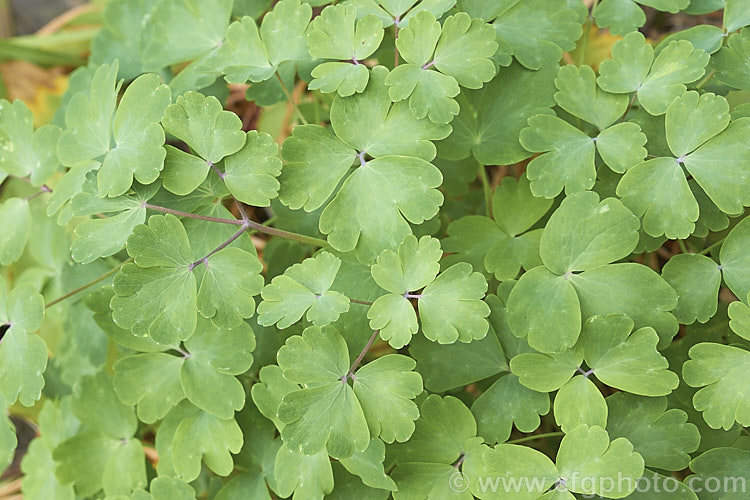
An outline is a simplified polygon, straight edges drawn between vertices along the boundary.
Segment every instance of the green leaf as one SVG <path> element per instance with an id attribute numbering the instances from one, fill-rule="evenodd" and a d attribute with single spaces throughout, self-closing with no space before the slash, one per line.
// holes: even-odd
<path id="1" fill-rule="evenodd" d="M 364 91 L 369 79 L 369 72 L 366 67 L 359 68 L 358 62 L 371 56 L 380 45 L 384 34 L 382 21 L 372 14 L 357 19 L 357 8 L 353 5 L 334 5 L 325 8 L 321 14 L 314 19 L 307 35 L 307 42 L 312 58 L 347 61 L 346 65 L 333 63 L 325 63 L 315 68 L 312 74 L 314 79 L 310 84 L 310 89 L 320 89 L 324 92 L 336 92 L 343 97 Z M 343 75 L 343 78 L 333 78 L 334 84 L 329 84 L 332 74 Z M 351 68 L 351 71 L 341 72 L 342 68 Z M 354 66 L 348 63 L 354 61 Z"/>
<path id="2" fill-rule="evenodd" d="M 632 333 L 633 321 L 625 315 L 608 315 L 607 317 L 593 316 L 584 323 L 581 336 L 581 342 L 586 362 L 598 379 L 610 386 L 629 392 L 646 396 L 658 396 L 667 395 L 678 386 L 679 380 L 676 374 L 668 370 L 669 363 L 656 349 L 659 338 L 653 328 L 648 327 L 640 328 Z"/>
<path id="3" fill-rule="evenodd" d="M 540 392 L 534 391 L 520 384 L 518 376 L 514 374 L 509 374 L 501 377 L 477 398 L 471 408 L 477 422 L 478 434 L 488 443 L 498 442 L 502 443 L 508 439 L 514 426 L 520 431 L 525 433 L 532 432 L 541 426 L 540 415 L 546 415 L 550 409 L 549 395 Z"/>
<path id="4" fill-rule="evenodd" d="M 146 41 L 142 50 L 143 65 L 147 70 L 154 71 L 173 64 L 193 59 L 221 45 L 225 31 L 229 23 L 233 2 L 229 0 L 221 0 L 211 5 L 195 0 L 179 0 L 175 2 L 157 2 L 150 14 L 150 21 L 146 25 L 144 36 Z"/>
<path id="5" fill-rule="evenodd" d="M 665 235 L 671 239 L 685 239 L 692 233 L 699 216 L 699 206 L 692 193 L 679 163 L 673 158 L 654 158 L 630 168 L 621 179 L 617 187 L 617 195 L 621 197 L 624 204 L 638 216 L 643 218 L 643 229 L 648 235 L 655 236 Z"/>
<path id="6" fill-rule="evenodd" d="M 519 337 L 526 337 L 530 346 L 539 351 L 551 353 L 560 352 L 575 344 L 581 329 L 581 310 L 578 297 L 574 288 L 566 277 L 555 275 L 545 268 L 540 266 L 525 273 L 513 289 L 508 300 L 508 323 L 513 333 Z"/>
<path id="7" fill-rule="evenodd" d="M 594 383 L 587 376 L 576 376 L 560 388 L 555 397 L 554 406 L 555 421 L 562 431 L 568 433 L 580 425 L 605 427 L 607 423 L 608 409 L 604 398 Z"/>
<path id="8" fill-rule="evenodd" d="M 690 91 L 675 99 L 669 106 L 665 121 L 666 136 L 669 147 L 676 157 L 682 157 L 690 153 L 727 128 L 730 121 L 729 105 L 725 98 L 708 93 L 701 95 L 694 91 Z M 692 124 L 700 121 L 701 126 L 684 126 L 688 124 Z"/>
<path id="9" fill-rule="evenodd" d="M 268 52 L 262 40 L 255 20 L 248 16 L 244 16 L 240 19 L 231 23 L 227 29 L 224 42 L 219 49 L 217 57 L 222 63 L 225 79 L 230 83 L 260 82 L 267 80 L 272 77 L 276 70 L 269 60 Z"/>
<path id="10" fill-rule="evenodd" d="M 40 398 L 45 382 L 43 374 L 47 366 L 47 347 L 45 341 L 38 335 L 32 334 L 41 326 L 44 315 L 44 300 L 30 284 L 19 285 L 6 294 L 6 285 L 4 279 L 0 278 L 0 325 L 9 326 L 5 332 L 0 345 L 0 395 L 9 406 L 17 400 L 24 406 L 30 407 Z"/>
<path id="11" fill-rule="evenodd" d="M 12 421 L 6 416 L 4 414 L 0 421 L 0 466 L 4 471 L 10 465 L 14 457 L 14 453 L 16 449 L 17 445 L 16 429 Z M 4 399 L 0 395 L 0 407 L 5 411 L 7 411 Z"/>
<path id="12" fill-rule="evenodd" d="M 645 146 L 647 140 L 646 136 L 641 130 L 640 126 L 631 122 L 624 122 L 612 126 L 601 132 L 596 139 L 597 150 L 602 159 L 614 172 L 621 173 L 645 160 L 647 153 Z"/>
<path id="13" fill-rule="evenodd" d="M 304 59 L 310 56 L 306 42 L 306 32 L 312 16 L 312 9 L 309 2 L 300 2 L 300 0 L 283 0 L 275 4 L 274 9 L 264 16 L 260 29 L 261 36 L 268 52 L 270 62 L 277 67 L 281 62 Z"/>
<path id="14" fill-rule="evenodd" d="M 80 193 L 71 200 L 71 209 L 75 215 L 111 214 L 105 218 L 95 218 L 86 220 L 77 225 L 75 229 L 76 238 L 71 245 L 71 256 L 75 261 L 86 264 L 94 261 L 100 257 L 107 257 L 121 250 L 136 226 L 145 222 L 146 216 L 145 204 L 154 193 L 155 189 L 137 194 L 133 196 L 101 199 L 92 194 Z"/>
<path id="15" fill-rule="evenodd" d="M 130 255 L 134 257 L 135 263 L 125 264 L 115 277 L 113 282 L 115 294 L 111 302 L 114 322 L 120 327 L 132 330 L 135 335 L 148 335 L 157 342 L 166 345 L 189 338 L 195 329 L 197 318 L 197 299 L 196 280 L 192 270 L 192 254 L 185 230 L 181 223 L 175 216 L 168 214 L 164 216 L 151 216 L 148 225 L 137 226 L 128 241 L 127 247 Z"/>
<path id="16" fill-rule="evenodd" d="M 239 453 L 243 442 L 243 436 L 241 430 L 234 419 L 222 420 L 213 415 L 193 408 L 191 413 L 179 422 L 174 433 L 170 458 L 175 472 L 179 478 L 186 482 L 192 481 L 198 477 L 201 471 L 201 458 L 210 470 L 221 476 L 227 476 L 233 471 L 234 465 L 231 453 Z"/>
<path id="17" fill-rule="evenodd" d="M 628 105 L 627 96 L 609 93 L 604 91 L 597 86 L 595 72 L 588 66 L 580 66 L 568 65 L 560 68 L 555 83 L 558 90 L 555 94 L 555 100 L 562 109 L 596 126 L 602 131 L 613 124 L 624 115 Z"/>
<path id="18" fill-rule="evenodd" d="M 686 40 L 672 41 L 656 57 L 652 47 L 646 41 L 644 36 L 636 31 L 628 34 L 611 48 L 613 57 L 602 62 L 600 68 L 600 75 L 597 81 L 603 90 L 614 93 L 629 93 L 636 92 L 640 105 L 652 115 L 664 114 L 672 100 L 685 92 L 686 88 L 685 84 L 698 80 L 704 73 L 710 58 L 703 50 L 695 50 L 692 44 Z"/>
<path id="19" fill-rule="evenodd" d="M 80 421 L 89 428 L 110 438 L 126 440 L 132 437 L 136 431 L 138 422 L 133 408 L 121 402 L 113 388 L 112 376 L 102 370 L 93 375 L 87 375 L 81 378 L 74 388 L 72 403 L 72 411 Z"/>
<path id="20" fill-rule="evenodd" d="M 740 301 L 736 301 L 729 304 L 728 313 L 730 320 L 729 325 L 733 332 L 734 332 L 741 337 L 747 340 L 750 336 L 750 307 Z"/>
<path id="21" fill-rule="evenodd" d="M 495 499 L 508 498 L 514 500 L 537 500 L 543 492 L 554 486 L 559 477 L 557 469 L 550 459 L 541 452 L 531 448 L 512 444 L 500 444 L 491 449 L 484 446 L 473 449 L 464 462 L 463 469 L 468 477 L 471 492 L 481 499 Z M 491 481 L 484 481 L 485 478 L 497 479 L 498 488 L 494 488 Z"/>
<path id="22" fill-rule="evenodd" d="M 341 464 L 350 472 L 358 476 L 362 479 L 363 483 L 372 488 L 384 489 L 394 491 L 397 489 L 396 485 L 390 477 L 385 474 L 383 463 L 385 456 L 385 446 L 380 439 L 372 438 L 368 447 L 364 452 L 356 452 L 352 457 L 341 460 Z"/>
<path id="23" fill-rule="evenodd" d="M 284 378 L 281 367 L 275 365 L 268 365 L 261 368 L 259 375 L 260 382 L 253 385 L 251 391 L 252 397 L 255 404 L 263 415 L 274 423 L 277 429 L 282 429 L 285 424 L 279 420 L 277 411 L 283 397 L 287 394 L 298 389 L 298 385 L 291 382 Z"/>
<path id="24" fill-rule="evenodd" d="M 561 59 L 563 53 L 575 49 L 575 41 L 581 37 L 582 29 L 576 12 L 568 7 L 564 0 L 528 0 L 516 2 L 497 17 L 494 23 L 500 42 L 510 46 L 513 55 L 525 67 L 532 70 L 538 70 L 543 67 L 553 65 Z"/>
<path id="25" fill-rule="evenodd" d="M 724 280 L 728 287 L 734 292 L 736 296 L 742 299 L 747 299 L 750 288 L 750 272 L 748 266 L 750 263 L 750 256 L 746 250 L 748 240 L 750 237 L 750 222 L 744 222 L 744 219 L 730 231 L 722 245 L 719 256 Z"/>
<path id="26" fill-rule="evenodd" d="M 165 131 L 183 141 L 190 147 L 192 151 L 207 162 L 216 163 L 225 157 L 239 151 L 245 143 L 246 135 L 241 129 L 242 125 L 240 118 L 234 113 L 223 110 L 220 102 L 213 96 L 206 97 L 197 92 L 189 92 L 177 98 L 174 104 L 170 104 L 167 108 L 162 121 Z M 209 168 L 207 163 L 203 173 L 195 172 L 196 185 L 204 180 Z M 196 181 L 198 177 L 202 177 L 200 181 Z"/>
<path id="27" fill-rule="evenodd" d="M 602 427 L 581 425 L 568 433 L 563 439 L 557 454 L 557 467 L 568 490 L 578 493 L 603 495 L 609 498 L 624 498 L 636 488 L 636 480 L 644 473 L 644 460 L 638 453 L 633 451 L 633 445 L 625 438 L 610 439 L 606 431 Z"/>
<path id="28" fill-rule="evenodd" d="M 3 239 L 0 243 L 0 265 L 7 266 L 17 261 L 21 256 L 31 235 L 32 229 L 32 217 L 29 205 L 28 200 L 21 198 L 7 198 L 0 206 L 0 231 L 4 235 Z"/>
<path id="29" fill-rule="evenodd" d="M 673 313 L 681 324 L 692 324 L 697 320 L 703 324 L 716 314 L 719 289 L 721 282 L 721 273 L 720 266 L 706 256 L 694 254 L 679 254 L 670 259 L 664 266 L 662 270 L 662 277 L 676 290 L 678 297 L 678 303 Z"/>
<path id="30" fill-rule="evenodd" d="M 442 256 L 439 240 L 424 235 L 419 241 L 412 235 L 407 235 L 398 247 L 397 252 L 390 250 L 385 250 L 378 256 L 376 264 L 371 267 L 371 272 L 374 279 L 380 287 L 394 294 L 402 294 L 419 290 L 434 281 L 440 270 L 438 262 Z"/>
<path id="31" fill-rule="evenodd" d="M 521 384 L 534 390 L 542 392 L 551 392 L 559 389 L 569 381 L 583 361 L 583 356 L 580 349 L 576 348 L 563 351 L 557 354 L 545 354 L 533 352 L 524 352 L 513 357 L 510 362 L 511 370 L 519 377 Z"/>
<path id="32" fill-rule="evenodd" d="M 55 125 L 46 125 L 34 130 L 32 113 L 24 102 L 18 99 L 12 103 L 2 98 L 0 102 L 0 173 L 0 178 L 7 174 L 21 177 L 30 175 L 31 185 L 38 186 L 44 184 L 55 172 L 59 166 L 56 149 L 56 145 L 62 130 Z"/>
<path id="33" fill-rule="evenodd" d="M 609 408 L 609 420 L 607 429 L 612 438 L 625 437 L 634 445 L 634 450 L 642 456 L 646 466 L 672 471 L 681 470 L 688 466 L 690 459 L 689 453 L 696 451 L 700 442 L 700 434 L 696 426 L 687 422 L 688 417 L 686 413 L 677 409 L 667 409 L 667 399 L 663 397 L 658 398 L 637 396 L 620 392 L 607 397 L 607 404 Z"/>
<path id="34" fill-rule="evenodd" d="M 399 52 L 406 62 L 394 69 L 385 81 L 388 86 L 391 99 L 397 102 L 408 98 L 411 111 L 419 118 L 429 117 L 432 122 L 448 124 L 459 111 L 459 105 L 453 98 L 459 94 L 459 85 L 476 90 L 495 76 L 495 66 L 489 59 L 497 50 L 494 29 L 479 19 L 472 20 L 466 13 L 459 13 L 446 19 L 442 27 L 430 11 L 423 11 L 414 15 L 408 22 L 408 26 L 402 29 L 396 42 Z M 471 58 L 465 57 L 470 49 Z M 437 71 L 431 70 L 432 65 Z"/>
<path id="35" fill-rule="evenodd" d="M 120 100 L 113 124 L 112 131 L 115 148 L 109 148 L 97 176 L 99 197 L 123 195 L 131 187 L 134 178 L 142 184 L 149 184 L 155 181 L 163 167 L 165 156 L 163 146 L 165 138 L 163 130 L 159 123 L 167 107 L 171 101 L 171 91 L 156 74 L 147 74 L 139 77 L 128 86 Z M 105 130 L 109 131 L 109 124 Z"/>
<path id="36" fill-rule="evenodd" d="M 249 205 L 258 206 L 269 206 L 272 199 L 277 198 L 280 185 L 277 179 L 281 172 L 281 162 L 278 156 L 278 146 L 268 134 L 254 131 L 248 131 L 245 143 L 242 149 L 225 160 L 224 180 L 229 190 L 235 198 Z"/>
<path id="37" fill-rule="evenodd" d="M 719 488 L 715 495 L 721 495 L 729 499 L 740 499 L 743 494 L 741 485 L 747 481 L 747 464 L 750 459 L 750 453 L 745 449 L 729 447 L 717 447 L 706 452 L 695 458 L 691 463 L 690 468 L 696 473 L 687 479 L 699 483 L 706 484 L 716 481 L 721 485 L 727 484 L 726 488 Z M 715 477 L 715 481 L 708 478 Z"/>
<path id="38" fill-rule="evenodd" d="M 689 354 L 690 359 L 683 364 L 682 373 L 685 382 L 692 387 L 700 387 L 693 397 L 693 404 L 696 410 L 702 413 L 705 420 L 711 428 L 729 430 L 737 422 L 745 426 L 750 420 L 750 412 L 746 402 L 745 387 L 741 382 L 750 368 L 750 353 L 737 347 L 711 343 L 699 343 L 690 348 Z"/>
<path id="39" fill-rule="evenodd" d="M 722 47 L 711 59 L 711 67 L 716 71 L 715 78 L 728 86 L 744 90 L 750 90 L 750 51 L 750 30 L 743 29 L 741 32 L 733 34 L 727 39 L 726 46 Z"/>
<path id="40" fill-rule="evenodd" d="M 275 277 L 262 291 L 263 302 L 258 307 L 260 324 L 265 326 L 276 324 L 280 328 L 287 328 L 301 319 L 303 315 L 316 326 L 324 326 L 337 320 L 341 314 L 349 310 L 349 299 L 341 293 L 330 290 L 341 264 L 340 259 L 327 252 L 321 252 L 314 257 L 305 260 L 288 268 L 283 275 Z"/>
<path id="41" fill-rule="evenodd" d="M 540 246 L 540 255 L 547 268 L 557 274 L 569 276 L 572 272 L 592 269 L 613 262 L 629 255 L 637 245 L 639 224 L 637 218 L 615 198 L 609 198 L 600 202 L 598 194 L 591 192 L 583 192 L 565 198 L 558 208 L 551 216 L 542 234 Z M 573 233 L 576 238 L 570 238 Z"/>
<path id="42" fill-rule="evenodd" d="M 485 337 L 489 328 L 486 318 L 490 313 L 490 308 L 482 301 L 487 289 L 487 283 L 481 273 L 472 272 L 471 264 L 457 263 L 443 272 L 423 290 L 418 300 L 418 307 L 424 335 L 429 339 L 440 343 L 467 342 Z"/>
<path id="43" fill-rule="evenodd" d="M 414 421 L 420 416 L 417 406 L 412 400 L 423 391 L 422 376 L 413 371 L 416 363 L 413 359 L 397 354 L 388 354 L 367 364 L 355 372 L 353 388 L 369 426 L 371 435 L 378 436 L 387 443 L 408 441 L 414 431 Z"/>
<path id="44" fill-rule="evenodd" d="M 727 32 L 729 33 L 750 24 L 750 16 L 748 13 L 748 4 L 747 0 L 727 0 L 724 12 L 724 26 Z"/>
<path id="45" fill-rule="evenodd" d="M 284 379 L 300 384 L 304 384 L 308 387 L 285 394 L 278 410 L 278 419 L 286 425 L 281 429 L 283 442 L 293 451 L 297 450 L 309 456 L 326 448 L 331 456 L 341 458 L 350 457 L 356 450 L 364 451 L 369 444 L 370 432 L 361 406 L 353 390 L 346 382 L 346 375 L 349 369 L 349 353 L 344 340 L 333 327 L 322 328 L 310 327 L 305 330 L 302 336 L 291 336 L 277 354 L 279 365 L 284 371 Z"/>
<path id="46" fill-rule="evenodd" d="M 535 196 L 553 198 L 565 188 L 566 195 L 593 188 L 596 176 L 595 161 L 595 143 L 592 138 L 561 119 L 551 115 L 541 114 L 528 119 L 529 127 L 521 131 L 520 140 L 522 146 L 532 152 L 545 152 L 530 162 L 527 173 Z"/>
<path id="47" fill-rule="evenodd" d="M 288 497 L 295 493 L 294 498 L 322 498 L 324 494 L 329 493 L 333 490 L 334 482 L 331 467 L 331 462 L 327 454 L 323 451 L 310 455 L 306 455 L 300 452 L 293 451 L 284 443 L 277 453 L 274 468 L 275 485 L 274 490 L 281 496 Z"/>
<path id="48" fill-rule="evenodd" d="M 519 144 L 519 132 L 527 126 L 528 119 L 539 114 L 553 114 L 551 109 L 555 104 L 553 96 L 555 89 L 553 81 L 558 70 L 552 65 L 545 65 L 538 71 L 530 71 L 516 63 L 507 68 L 501 68 L 497 76 L 480 91 L 463 91 L 458 98 L 461 111 L 452 122 L 453 132 L 448 138 L 439 143 L 440 157 L 452 160 L 460 160 L 473 155 L 478 162 L 484 165 L 506 165 L 516 163 L 532 155 Z"/>
<path id="49" fill-rule="evenodd" d="M 610 314 L 626 314 L 634 321 L 636 329 L 651 327 L 659 334 L 659 348 L 666 347 L 678 330 L 678 322 L 671 312 L 677 304 L 677 294 L 660 276 L 648 267 L 634 263 L 621 263 L 596 268 L 571 276 L 570 280 L 578 296 L 583 317 L 588 318 L 595 315 L 606 316 Z"/>

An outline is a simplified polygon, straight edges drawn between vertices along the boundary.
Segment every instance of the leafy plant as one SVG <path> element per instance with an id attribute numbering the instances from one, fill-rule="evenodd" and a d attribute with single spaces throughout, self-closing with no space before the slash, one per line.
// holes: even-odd
<path id="1" fill-rule="evenodd" d="M 747 498 L 750 405 L 750 223 L 744 214 L 750 203 L 750 3 L 745 0 L 350 0 L 109 0 L 102 14 L 103 26 L 91 43 L 90 63 L 75 70 L 52 123 L 42 123 L 23 101 L 0 101 L 0 419 L 0 469 L 9 466 L 18 445 L 15 424 L 30 420 L 40 431 L 21 458 L 24 499 L 340 498 L 403 499 Z M 635 30 L 645 23 L 644 7 L 681 15 L 723 11 L 723 27 L 698 25 L 654 42 Z M 604 27 L 616 35 L 609 57 L 594 61 L 587 48 Z"/>

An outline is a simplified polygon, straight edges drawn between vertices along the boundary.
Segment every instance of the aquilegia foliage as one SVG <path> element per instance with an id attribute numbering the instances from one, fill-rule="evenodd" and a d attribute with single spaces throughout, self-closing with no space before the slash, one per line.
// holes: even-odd
<path id="1" fill-rule="evenodd" d="M 110 0 L 103 12 L 103 27 L 91 43 L 90 63 L 73 71 L 55 118 L 43 124 L 22 101 L 0 103 L 0 470 L 12 463 L 18 422 L 33 422 L 40 432 L 22 456 L 23 496 L 29 500 L 92 498 L 148 500 L 226 499 L 573 499 L 580 498 L 689 499 L 748 498 L 750 457 L 745 427 L 750 426 L 750 222 L 744 215 L 750 195 L 750 0 L 220 0 Z M 669 13 L 705 14 L 723 8 L 723 26 L 699 25 L 654 41 L 637 31 L 646 21 L 645 7 Z"/>

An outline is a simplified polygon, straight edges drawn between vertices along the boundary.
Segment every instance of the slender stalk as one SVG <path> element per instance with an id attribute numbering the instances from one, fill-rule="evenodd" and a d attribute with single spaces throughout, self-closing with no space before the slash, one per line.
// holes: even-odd
<path id="1" fill-rule="evenodd" d="M 722 238 L 697 254 L 701 255 L 706 255 L 712 251 L 715 247 L 719 246 L 723 243 L 726 238 Z"/>
<path id="2" fill-rule="evenodd" d="M 106 273 L 86 284 L 62 296 L 47 303 L 45 307 L 48 308 L 86 289 L 91 287 L 104 280 L 115 273 L 126 264 L 134 260 L 130 258 L 121 263 L 117 266 Z"/>
<path id="3" fill-rule="evenodd" d="M 696 85 L 695 89 L 698 90 L 702 89 L 714 76 L 716 72 L 715 68 L 714 70 L 712 70 Z"/>
<path id="4" fill-rule="evenodd" d="M 487 174 L 485 166 L 479 162 L 478 174 L 481 180 L 483 188 L 485 202 L 486 208 L 486 216 L 492 218 L 492 191 L 490 183 Z"/>
<path id="5" fill-rule="evenodd" d="M 589 16 L 586 23 L 586 27 L 583 36 L 583 41 L 580 54 L 578 67 L 582 66 L 584 62 L 588 44 L 588 40 L 590 33 L 591 28 L 593 24 L 593 13 L 597 6 L 599 0 L 594 0 L 593 4 L 592 4 Z"/>
<path id="6" fill-rule="evenodd" d="M 394 68 L 399 66 L 399 50 L 397 45 L 395 42 L 397 42 L 399 34 L 399 28 L 398 24 L 400 20 L 398 16 L 394 21 L 394 31 L 395 29 L 394 37 L 394 49 L 395 55 Z"/>
<path id="7" fill-rule="evenodd" d="M 145 207 L 153 210 L 172 214 L 177 216 L 196 219 L 198 220 L 243 226 L 247 229 L 251 229 L 263 233 L 309 244 L 319 247 L 324 247 L 328 246 L 328 242 L 322 239 L 291 232 L 281 230 L 263 225 L 259 223 L 249 220 L 245 221 L 237 219 L 231 219 L 219 218 L 190 213 L 149 204 L 145 204 Z"/>
<path id="8" fill-rule="evenodd" d="M 379 334 L 379 330 L 375 330 L 372 335 L 368 342 L 353 363 L 346 375 L 342 378 L 342 382 L 346 382 L 347 379 L 352 378 L 355 371 L 363 359 L 366 354 L 372 346 Z"/>
<path id="9" fill-rule="evenodd" d="M 374 303 L 372 302 L 354 299 L 350 299 L 350 303 L 351 303 L 366 305 L 370 306 Z"/>
<path id="10" fill-rule="evenodd" d="M 520 438 L 515 440 L 507 441 L 503 444 L 515 444 L 522 443 L 538 439 L 541 439 L 549 437 L 556 437 L 563 436 L 565 432 L 551 432 L 547 433 L 539 434 Z"/>
<path id="11" fill-rule="evenodd" d="M 245 223 L 241 220 L 210 217 L 172 209 L 165 207 L 158 206 L 146 203 L 145 208 L 178 216 L 183 217 L 206 221 L 237 225 L 242 225 Z"/>
<path id="12" fill-rule="evenodd" d="M 687 254 L 687 253 L 691 253 L 688 249 L 684 241 L 680 239 L 679 241 L 678 239 L 678 244 L 680 248 L 682 253 Z"/>
<path id="13" fill-rule="evenodd" d="M 290 92 L 283 81 L 282 77 L 280 75 L 277 70 L 275 75 L 282 89 L 285 94 L 288 101 L 293 107 L 294 110 L 300 120 L 303 124 L 307 125 L 308 123 L 298 106 Z"/>
<path id="14" fill-rule="evenodd" d="M 44 194 L 51 192 L 49 189 L 42 189 L 32 195 L 23 198 L 27 201 L 33 200 L 35 198 Z"/>
<path id="15" fill-rule="evenodd" d="M 238 231 L 227 240 L 211 251 L 204 257 L 194 262 L 190 266 L 191 270 L 198 266 L 202 264 L 207 264 L 209 258 L 215 254 L 222 250 L 228 246 L 240 237 L 247 230 L 247 225 L 243 225 Z"/>
<path id="16" fill-rule="evenodd" d="M 626 109 L 622 116 L 618 122 L 618 123 L 624 121 L 628 113 L 631 109 L 637 97 L 637 92 L 634 92 L 633 96 L 632 96 Z"/>

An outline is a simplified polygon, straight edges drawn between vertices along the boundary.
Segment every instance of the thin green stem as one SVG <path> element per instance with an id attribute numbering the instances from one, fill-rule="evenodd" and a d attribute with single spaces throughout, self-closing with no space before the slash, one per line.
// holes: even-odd
<path id="1" fill-rule="evenodd" d="M 579 61 L 579 67 L 583 65 L 584 62 L 588 44 L 588 40 L 590 33 L 591 28 L 593 24 L 593 13 L 597 5 L 599 0 L 594 0 L 593 4 L 592 4 L 589 16 L 586 23 L 586 27 L 583 36 L 583 41 L 580 54 Z"/>
<path id="2" fill-rule="evenodd" d="M 117 266 L 106 273 L 86 284 L 62 296 L 47 303 L 45 307 L 48 308 L 66 299 L 75 295 L 84 290 L 91 287 L 104 280 L 115 273 L 123 266 L 128 263 L 133 261 L 133 258 L 129 258 L 121 263 Z"/>
<path id="3" fill-rule="evenodd" d="M 714 76 L 716 72 L 715 68 L 714 70 L 712 70 L 696 85 L 695 89 L 698 90 L 702 89 Z"/>
<path id="4" fill-rule="evenodd" d="M 719 246 L 724 242 L 725 238 L 721 238 L 721 239 L 699 252 L 699 255 L 706 255 L 712 251 L 715 247 Z"/>
<path id="5" fill-rule="evenodd" d="M 366 305 L 370 306 L 374 303 L 372 302 L 354 299 L 350 299 L 350 303 L 351 303 Z"/>
<path id="6" fill-rule="evenodd" d="M 684 241 L 684 240 L 679 239 L 681 240 L 678 240 L 678 244 L 683 254 L 691 253 L 688 249 Z"/>
<path id="7" fill-rule="evenodd" d="M 294 99 L 277 70 L 275 75 L 282 89 L 285 94 L 288 101 L 293 107 L 294 110 L 301 122 L 307 126 L 308 122 L 305 118 Z"/>
<path id="8" fill-rule="evenodd" d="M 375 330 L 366 345 L 355 360 L 346 375 L 341 378 L 342 382 L 346 382 L 347 379 L 352 378 L 355 371 L 363 359 L 366 354 L 374 343 L 379 334 L 379 330 Z"/>
<path id="9" fill-rule="evenodd" d="M 214 255 L 228 246 L 240 237 L 247 230 L 247 225 L 243 225 L 237 232 L 228 239 L 213 250 L 208 253 L 205 257 L 194 262 L 190 266 L 190 270 L 202 264 L 207 264 L 209 258 Z"/>
<path id="10" fill-rule="evenodd" d="M 637 92 L 634 92 L 632 98 L 631 98 L 627 107 L 625 111 L 621 117 L 618 123 L 624 121 L 627 116 L 628 113 L 631 109 L 637 97 Z"/>
<path id="11" fill-rule="evenodd" d="M 483 164 L 479 163 L 478 174 L 481 180 L 483 188 L 486 209 L 486 213 L 487 217 L 492 217 L 492 191 L 485 167 Z"/>
<path id="12" fill-rule="evenodd" d="M 327 241 L 322 239 L 291 232 L 285 231 L 270 227 L 264 225 L 250 220 L 229 219 L 206 216 L 190 213 L 149 204 L 145 204 L 146 208 L 182 217 L 190 218 L 209 222 L 213 222 L 243 226 L 247 229 L 251 229 L 262 233 L 302 242 L 319 247 L 324 247 L 328 246 Z"/>
<path id="13" fill-rule="evenodd" d="M 555 437 L 564 436 L 565 432 L 550 432 L 548 433 L 539 434 L 520 438 L 515 440 L 507 441 L 503 444 L 516 444 L 549 437 Z"/>

